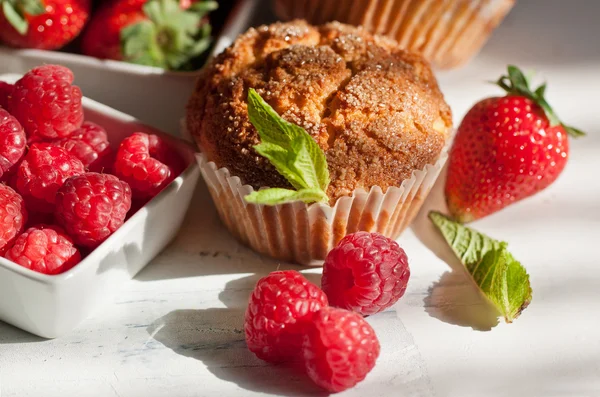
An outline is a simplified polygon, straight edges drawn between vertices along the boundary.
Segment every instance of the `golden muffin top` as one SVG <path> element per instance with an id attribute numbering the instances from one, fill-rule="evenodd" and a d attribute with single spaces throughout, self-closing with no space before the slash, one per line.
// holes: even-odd
<path id="1" fill-rule="evenodd" d="M 249 121 L 247 106 L 248 89 L 253 88 L 286 120 L 304 127 L 325 152 L 331 179 L 327 193 L 332 202 L 358 188 L 368 190 L 373 186 L 380 186 L 384 191 L 391 186 L 398 186 L 415 171 L 435 162 L 452 130 L 451 111 L 444 99 L 429 65 L 420 56 L 400 49 L 395 41 L 369 33 L 364 29 L 338 23 L 312 26 L 301 20 L 253 28 L 238 37 L 234 43 L 204 68 L 189 102 L 187 112 L 187 126 L 203 153 L 220 167 L 227 167 L 234 176 L 255 187 L 291 187 L 267 160 L 256 153 L 252 147 L 260 143 L 258 133 Z"/>

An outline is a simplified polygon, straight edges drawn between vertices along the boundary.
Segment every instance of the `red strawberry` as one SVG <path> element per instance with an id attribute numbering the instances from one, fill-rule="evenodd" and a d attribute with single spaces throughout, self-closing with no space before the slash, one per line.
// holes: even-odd
<path id="1" fill-rule="evenodd" d="M 82 45 L 82 52 L 87 55 L 105 59 L 122 60 L 133 63 L 171 69 L 179 69 L 186 66 L 189 61 L 207 49 L 210 42 L 210 25 L 203 19 L 207 13 L 217 8 L 217 3 L 211 0 L 180 5 L 179 0 L 114 0 L 107 2 L 100 7 L 90 22 L 89 26 L 83 36 Z"/>
<path id="2" fill-rule="evenodd" d="M 6 44 L 14 47 L 53 50 L 63 47 L 79 35 L 89 17 L 91 0 L 0 0 L 2 8 L 0 12 L 0 40 Z"/>
<path id="3" fill-rule="evenodd" d="M 544 98 L 546 84 L 532 91 L 527 79 L 516 66 L 508 66 L 508 75 L 500 78 L 497 84 L 507 92 L 506 96 L 485 99 L 476 104 L 467 114 L 459 127 L 450 155 L 445 193 L 450 211 L 458 221 L 467 222 L 481 218 L 540 191 L 555 181 L 566 165 L 569 150 L 567 134 L 576 137 L 584 135 L 581 131 L 562 123 Z"/>

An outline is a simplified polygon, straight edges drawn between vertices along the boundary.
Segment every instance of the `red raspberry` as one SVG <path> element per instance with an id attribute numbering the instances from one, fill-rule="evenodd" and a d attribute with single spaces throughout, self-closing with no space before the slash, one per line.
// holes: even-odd
<path id="1" fill-rule="evenodd" d="M 11 95 L 13 89 L 13 85 L 3 81 L 0 81 L 0 107 L 7 109 L 8 105 L 8 99 L 9 95 Z"/>
<path id="2" fill-rule="evenodd" d="M 100 244 L 122 225 L 131 206 L 131 191 L 129 185 L 111 174 L 87 173 L 82 175 L 72 177 L 67 180 L 57 193 L 55 214 L 57 222 L 63 227 L 78 245 L 89 248 L 94 248 Z"/>
<path id="3" fill-rule="evenodd" d="M 66 67 L 54 65 L 45 65 L 33 69 L 23 76 L 15 85 L 8 102 L 8 111 L 18 119 L 24 128 L 30 141 L 48 140 L 67 137 L 82 125 L 84 117 L 82 103 L 82 94 L 79 87 L 71 85 L 74 79 L 73 73 Z"/>
<path id="4" fill-rule="evenodd" d="M 132 189 L 133 197 L 137 199 L 152 197 L 159 193 L 163 188 L 176 178 L 183 168 L 182 161 L 179 156 L 166 142 L 156 135 L 151 135 L 138 132 L 123 140 L 117 153 L 114 173 L 121 179 L 129 183 Z"/>
<path id="5" fill-rule="evenodd" d="M 0 180 L 5 179 L 7 174 L 8 176 L 14 172 L 15 166 L 24 155 L 26 148 L 26 138 L 25 133 L 19 122 L 4 109 L 0 107 Z"/>
<path id="6" fill-rule="evenodd" d="M 70 269 L 80 262 L 81 258 L 80 252 L 74 245 L 72 240 L 58 226 L 52 226 L 41 225 L 28 229 L 18 237 L 12 247 L 6 252 L 5 257 L 10 260 L 22 266 L 41 273 L 53 275 L 62 273 Z"/>
<path id="7" fill-rule="evenodd" d="M 394 241 L 380 234 L 363 232 L 357 232 L 343 238 L 337 246 L 328 255 L 324 264 L 322 282 L 322 287 L 331 305 L 354 311 L 364 315 L 369 315 L 377 313 L 391 306 L 404 295 L 410 275 L 407 256 L 402 248 Z"/>
<path id="8" fill-rule="evenodd" d="M 377 337 L 373 329 L 359 314 L 342 309 L 330 307 L 325 307 L 315 314 L 304 338 L 303 355 L 307 374 L 316 384 L 330 392 L 339 392 L 355 386 L 358 382 L 362 381 L 373 368 L 380 353 L 380 345 Z"/>
<path id="9" fill-rule="evenodd" d="M 57 141 L 56 140 L 53 144 L 64 148 L 71 154 L 80 160 L 89 171 L 96 172 L 103 172 L 110 168 L 111 154 L 112 151 L 108 139 L 107 134 L 104 128 L 94 123 L 86 121 L 82 124 L 81 128 L 75 130 L 70 137 Z"/>
<path id="10" fill-rule="evenodd" d="M 18 168 L 14 184 L 17 190 L 23 197 L 30 211 L 39 212 L 53 212 L 57 191 L 69 177 L 85 173 L 84 167 L 80 160 L 68 153 L 65 149 L 44 143 L 33 144 Z"/>
<path id="11" fill-rule="evenodd" d="M 11 188 L 3 184 L 0 184 L 0 256 L 4 251 L 23 230 L 27 220 L 27 212 L 25 207 L 25 203 L 21 196 Z"/>
<path id="12" fill-rule="evenodd" d="M 276 271 L 259 280 L 250 299 L 245 315 L 245 327 L 246 342 L 249 349 L 261 359 L 271 362 L 279 362 L 293 359 L 298 357 L 302 343 L 302 339 L 307 323 L 314 313 L 327 305 L 327 299 L 324 293 L 315 285 L 309 282 L 303 275 L 296 271 Z"/>

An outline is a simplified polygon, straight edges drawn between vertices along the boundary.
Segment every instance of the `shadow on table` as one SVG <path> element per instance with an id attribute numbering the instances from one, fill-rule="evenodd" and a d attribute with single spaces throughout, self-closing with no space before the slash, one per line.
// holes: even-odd
<path id="1" fill-rule="evenodd" d="M 44 342 L 49 340 L 29 333 L 6 323 L 0 321 L 0 345 L 6 344 L 21 343 L 31 343 Z"/>
<path id="2" fill-rule="evenodd" d="M 189 210 L 183 225 L 174 241 L 140 273 L 136 276 L 136 280 L 143 281 L 150 281 L 193 277 L 209 275 L 262 272 L 275 270 L 279 266 L 279 262 L 260 255 L 240 243 L 232 236 L 221 222 L 204 182 L 200 182 L 196 190 Z"/>
<path id="3" fill-rule="evenodd" d="M 442 260 L 447 263 L 451 270 L 444 273 L 437 282 L 433 283 L 424 299 L 424 306 L 427 314 L 444 322 L 465 327 L 470 327 L 474 330 L 483 331 L 489 331 L 498 324 L 498 312 L 480 293 L 473 283 L 463 266 L 428 217 L 428 213 L 434 209 L 444 213 L 448 211 L 445 201 L 443 189 L 446 175 L 446 169 L 444 169 L 412 225 L 412 229 L 417 238 L 437 256 Z"/>
<path id="4" fill-rule="evenodd" d="M 325 395 L 321 390 L 306 380 L 306 376 L 302 372 L 289 367 L 271 365 L 255 357 L 246 347 L 243 325 L 245 309 L 250 295 L 256 283 L 265 274 L 248 276 L 229 282 L 219 298 L 226 307 L 201 310 L 175 310 L 160 318 L 150 325 L 147 330 L 151 337 L 176 353 L 202 361 L 212 374 L 222 380 L 235 383 L 241 388 L 252 391 L 286 396 L 301 395 Z M 320 284 L 320 275 L 309 274 L 305 275 L 313 282 Z"/>

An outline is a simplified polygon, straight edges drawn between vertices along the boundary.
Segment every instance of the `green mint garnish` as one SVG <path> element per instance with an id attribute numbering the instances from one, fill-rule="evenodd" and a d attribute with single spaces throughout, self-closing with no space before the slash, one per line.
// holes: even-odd
<path id="1" fill-rule="evenodd" d="M 545 98 L 546 82 L 534 90 L 530 89 L 533 74 L 526 75 L 517 67 L 510 64 L 507 68 L 507 75 L 501 76 L 498 80 L 493 83 L 504 89 L 508 93 L 514 95 L 518 95 L 526 97 L 537 103 L 543 110 L 550 123 L 551 126 L 561 125 L 569 135 L 575 138 L 585 136 L 584 132 L 572 126 L 562 123 L 558 116 Z"/>
<path id="2" fill-rule="evenodd" d="M 516 319 L 532 300 L 532 291 L 528 275 L 525 269 L 510 253 L 507 248 L 507 243 L 495 240 L 485 235 L 458 223 L 437 212 L 430 212 L 429 217 L 439 230 L 469 273 L 475 283 L 486 297 L 500 312 L 508 324 Z"/>
<path id="3" fill-rule="evenodd" d="M 295 201 L 302 201 L 308 203 L 329 201 L 326 191 L 330 181 L 326 158 L 324 153 L 313 138 L 300 126 L 290 123 L 280 117 L 277 113 L 254 89 L 250 89 L 248 95 L 248 109 L 249 119 L 258 132 L 261 141 L 259 145 L 253 146 L 257 153 L 266 158 L 287 181 L 296 189 L 270 188 L 254 192 L 245 197 L 246 201 L 259 204 L 274 205 Z"/>

